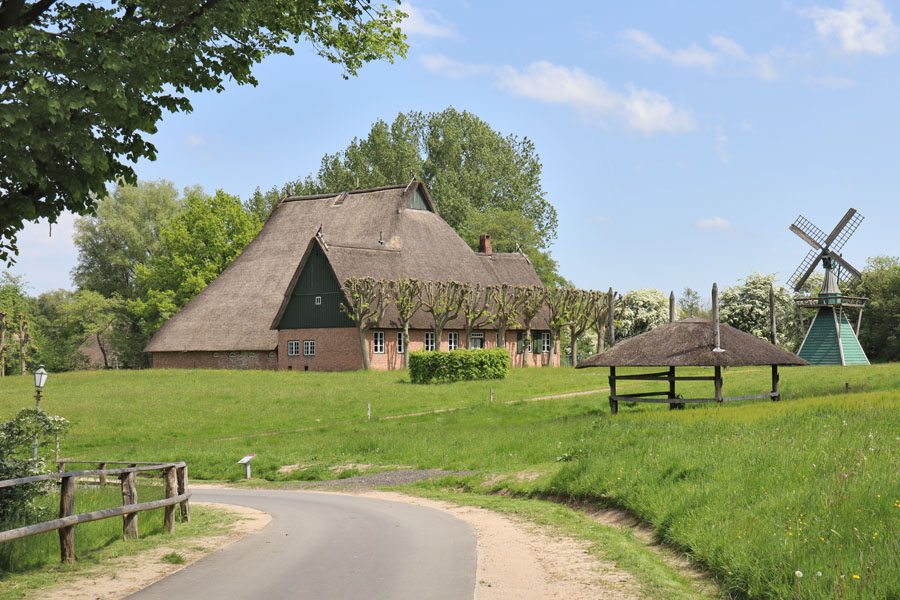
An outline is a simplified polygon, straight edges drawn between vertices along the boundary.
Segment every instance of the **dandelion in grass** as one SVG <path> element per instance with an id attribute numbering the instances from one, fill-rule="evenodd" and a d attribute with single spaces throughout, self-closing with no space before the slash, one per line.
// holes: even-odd
<path id="1" fill-rule="evenodd" d="M 861 578 L 860 577 L 858 574 L 854 574 L 853 573 L 852 578 L 857 580 Z"/>
<path id="2" fill-rule="evenodd" d="M 796 570 L 794 574 L 798 579 L 803 577 L 803 575 L 802 571 L 798 570 Z"/>

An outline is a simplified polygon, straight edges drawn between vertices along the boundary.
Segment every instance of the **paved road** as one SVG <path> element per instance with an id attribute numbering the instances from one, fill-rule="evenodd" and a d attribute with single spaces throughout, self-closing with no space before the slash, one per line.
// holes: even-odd
<path id="1" fill-rule="evenodd" d="M 475 533 L 469 524 L 434 509 L 374 499 L 326 493 L 260 490 L 195 490 L 192 500 L 244 505 L 264 511 L 272 515 L 272 522 L 264 529 L 131 596 L 127 600 L 228 600 L 329 599 L 441 600 L 472 599 L 475 591 L 476 549 Z"/>

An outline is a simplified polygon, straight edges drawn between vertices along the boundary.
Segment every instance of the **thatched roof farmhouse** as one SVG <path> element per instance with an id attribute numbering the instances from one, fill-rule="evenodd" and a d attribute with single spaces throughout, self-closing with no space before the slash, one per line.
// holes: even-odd
<path id="1" fill-rule="evenodd" d="M 492 253 L 489 237 L 475 253 L 437 213 L 427 187 L 418 181 L 411 184 L 315 196 L 282 198 L 258 235 L 225 271 L 160 328 L 144 350 L 152 354 L 154 368 L 231 368 L 335 370 L 361 368 L 362 360 L 355 328 L 339 307 L 343 297 L 339 284 L 352 276 L 386 279 L 413 277 L 425 281 L 449 280 L 487 285 L 542 285 L 532 265 L 525 255 Z M 367 332 L 373 368 L 395 368 L 402 365 L 402 340 L 398 340 L 399 322 L 391 306 L 377 329 Z M 411 322 L 410 349 L 416 350 L 434 343 L 431 316 L 420 311 Z M 542 351 L 542 330 L 547 328 L 546 317 L 538 317 L 533 325 L 537 347 L 532 355 L 535 364 L 546 364 L 554 355 Z M 444 348 L 460 345 L 464 332 L 461 318 L 447 324 L 442 341 Z M 473 334 L 472 346 L 495 346 L 497 337 L 481 330 Z M 522 332 L 510 331 L 505 344 L 515 356 Z"/>

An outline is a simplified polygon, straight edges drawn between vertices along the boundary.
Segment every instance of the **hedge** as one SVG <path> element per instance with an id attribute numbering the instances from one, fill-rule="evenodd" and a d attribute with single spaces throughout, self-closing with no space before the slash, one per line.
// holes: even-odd
<path id="1" fill-rule="evenodd" d="M 510 356 L 508 350 L 501 348 L 491 349 L 459 349 L 447 352 L 433 351 L 412 351 L 409 356 L 409 366 L 411 381 L 415 383 L 423 383 L 448 382 L 464 380 L 503 379 L 510 370 Z"/>

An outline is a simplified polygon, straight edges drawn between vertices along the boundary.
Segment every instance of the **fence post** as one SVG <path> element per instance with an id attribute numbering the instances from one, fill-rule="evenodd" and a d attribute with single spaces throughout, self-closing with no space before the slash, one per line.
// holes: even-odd
<path id="1" fill-rule="evenodd" d="M 186 493 L 188 485 L 188 472 L 187 465 L 177 468 L 177 472 L 178 496 Z M 182 522 L 190 522 L 190 508 L 189 501 L 187 499 L 180 503 L 180 510 Z"/>
<path id="2" fill-rule="evenodd" d="M 73 476 L 61 478 L 60 501 L 59 517 L 62 518 L 70 516 L 74 513 L 74 489 L 75 481 Z M 59 534 L 61 557 L 61 561 L 67 563 L 72 563 L 75 561 L 74 542 L 74 525 L 59 529 Z"/>
<path id="3" fill-rule="evenodd" d="M 177 488 L 175 467 L 169 467 L 164 469 L 165 493 L 167 499 L 175 497 Z M 175 505 L 169 505 L 164 508 L 164 524 L 166 531 L 170 534 L 174 532 L 174 521 Z"/>
<path id="4" fill-rule="evenodd" d="M 107 482 L 105 473 L 104 475 L 102 472 L 99 476 L 99 483 L 101 487 L 106 485 Z M 98 469 L 102 471 L 106 468 L 106 463 L 104 462 L 100 462 L 98 466 Z"/>
<path id="5" fill-rule="evenodd" d="M 120 475 L 120 479 L 122 487 L 123 506 L 137 503 L 137 492 L 135 482 L 135 472 L 131 472 Z M 125 540 L 138 538 L 138 512 L 123 515 L 123 535 Z"/>

